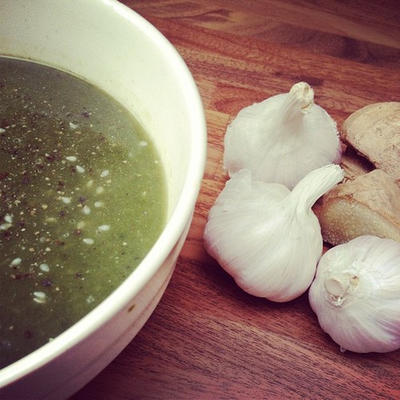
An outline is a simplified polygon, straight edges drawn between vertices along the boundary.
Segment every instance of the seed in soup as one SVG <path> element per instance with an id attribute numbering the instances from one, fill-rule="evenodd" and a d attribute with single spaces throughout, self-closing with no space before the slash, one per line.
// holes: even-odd
<path id="1" fill-rule="evenodd" d="M 0 345 L 0 368 L 15 361 L 51 340 L 88 313 L 115 289 L 137 266 L 154 243 L 161 231 L 166 219 L 166 190 L 162 166 L 152 143 L 129 112 L 103 91 L 67 73 L 39 64 L 0 56 Z"/>

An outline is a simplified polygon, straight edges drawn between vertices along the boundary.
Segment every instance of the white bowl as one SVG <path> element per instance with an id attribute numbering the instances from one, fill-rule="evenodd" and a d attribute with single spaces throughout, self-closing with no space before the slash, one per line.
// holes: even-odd
<path id="1" fill-rule="evenodd" d="M 152 138 L 159 152 L 166 171 L 168 191 L 168 222 L 160 237 L 137 269 L 104 301 L 80 321 L 49 343 L 0 371 L 0 399 L 60 399 L 67 398 L 83 386 L 106 366 L 133 338 L 151 314 L 167 286 L 188 230 L 204 170 L 206 149 L 206 125 L 201 101 L 194 81 L 184 62 L 170 43 L 149 23 L 133 11 L 114 0 L 79 0 L 69 1 L 39 0 L 1 0 L 0 27 L 0 54 L 30 59 L 71 72 L 86 79 L 109 93 L 132 112 Z"/>

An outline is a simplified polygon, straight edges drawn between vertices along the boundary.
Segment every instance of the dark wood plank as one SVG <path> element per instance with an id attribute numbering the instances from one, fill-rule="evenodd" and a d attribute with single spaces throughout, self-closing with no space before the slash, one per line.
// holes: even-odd
<path id="1" fill-rule="evenodd" d="M 400 66 L 400 8 L 397 0 L 377 1 L 338 1 L 322 0 L 316 1 L 266 0 L 246 2 L 239 0 L 203 0 L 199 2 L 180 0 L 167 1 L 163 0 L 124 0 L 125 3 L 146 17 L 157 17 L 230 33 L 237 35 L 262 39 L 266 42 L 299 48 L 317 54 L 325 54 L 369 64 L 391 67 Z"/>

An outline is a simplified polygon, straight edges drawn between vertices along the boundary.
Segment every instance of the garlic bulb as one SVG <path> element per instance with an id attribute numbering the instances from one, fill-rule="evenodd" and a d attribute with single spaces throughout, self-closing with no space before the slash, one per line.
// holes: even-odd
<path id="1" fill-rule="evenodd" d="M 387 352 L 400 348 L 400 243 L 389 239 L 382 239 L 375 236 L 360 236 L 346 243 L 330 249 L 322 256 L 318 265 L 316 277 L 310 288 L 309 295 L 310 305 L 318 317 L 320 325 L 342 349 L 360 353 L 375 352 Z"/>
<path id="2" fill-rule="evenodd" d="M 289 93 L 275 95 L 259 103 L 254 104 L 241 110 L 229 126 L 225 136 L 224 165 L 230 176 L 243 168 L 251 170 L 254 178 L 261 181 L 282 183 L 290 189 L 309 172 L 324 165 L 339 162 L 341 155 L 341 148 L 335 121 L 328 114 L 324 109 L 314 103 L 314 95 L 313 90 L 306 82 L 299 82 L 292 87 Z"/>
<path id="3" fill-rule="evenodd" d="M 318 221 L 311 209 L 316 200 L 337 183 L 343 179 L 343 172 L 339 166 L 331 164 L 312 171 L 296 185 L 292 192 L 283 185 L 275 183 L 268 183 L 253 180 L 250 170 L 242 170 L 232 176 L 219 196 L 210 211 L 204 234 L 205 248 L 234 279 L 241 288 L 250 294 L 279 302 L 288 301 L 302 294 L 309 286 L 314 276 L 317 262 L 322 253 L 322 238 Z"/>

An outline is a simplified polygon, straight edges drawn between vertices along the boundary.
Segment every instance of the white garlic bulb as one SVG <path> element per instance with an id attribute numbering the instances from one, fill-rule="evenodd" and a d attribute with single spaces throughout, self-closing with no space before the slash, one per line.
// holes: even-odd
<path id="1" fill-rule="evenodd" d="M 400 348 L 400 243 L 389 239 L 384 239 L 373 236 L 360 236 L 344 244 L 331 248 L 322 256 L 318 265 L 316 277 L 310 288 L 309 295 L 310 304 L 317 316 L 320 325 L 342 349 L 360 353 L 375 352 L 388 352 Z"/>
<path id="2" fill-rule="evenodd" d="M 279 302 L 288 301 L 304 293 L 311 283 L 314 276 L 317 262 L 322 253 L 322 239 L 319 223 L 311 208 L 317 199 L 343 179 L 343 172 L 339 166 L 331 164 L 312 171 L 296 185 L 291 193 L 284 185 L 253 180 L 249 170 L 242 170 L 232 176 L 210 210 L 204 234 L 205 248 L 234 279 L 241 288 L 250 294 Z"/>
<path id="3" fill-rule="evenodd" d="M 242 109 L 228 127 L 225 137 L 224 165 L 230 176 L 241 169 L 245 168 L 251 170 L 254 178 L 261 181 L 282 183 L 290 189 L 309 172 L 324 165 L 340 162 L 341 147 L 335 122 L 324 109 L 314 103 L 314 95 L 313 90 L 306 82 L 299 82 L 292 87 L 289 93 L 275 95 L 265 100 Z"/>

